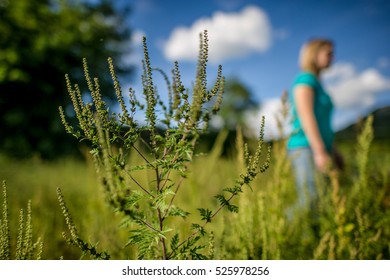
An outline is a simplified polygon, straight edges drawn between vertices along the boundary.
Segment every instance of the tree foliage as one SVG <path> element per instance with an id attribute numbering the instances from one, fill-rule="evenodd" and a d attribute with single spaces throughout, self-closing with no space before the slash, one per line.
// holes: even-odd
<path id="1" fill-rule="evenodd" d="M 258 109 L 259 104 L 254 98 L 252 92 L 241 81 L 236 78 L 231 78 L 226 80 L 224 97 L 224 101 L 221 107 L 220 113 L 220 117 L 223 122 L 223 126 L 228 129 L 235 130 L 239 126 L 245 128 L 246 124 L 245 115 L 248 111 Z"/>
<path id="2" fill-rule="evenodd" d="M 106 60 L 108 56 L 120 61 L 120 57 L 129 49 L 126 43 L 130 35 L 130 30 L 126 25 L 124 19 L 129 10 L 118 12 L 111 2 L 103 0 L 91 2 L 71 0 L 0 0 L 0 149 L 14 156 L 28 156 L 35 152 L 45 157 L 55 156 L 57 152 L 67 153 L 73 147 L 65 136 L 56 109 L 58 105 L 69 104 L 64 84 L 64 73 L 71 73 L 77 81 L 83 78 L 83 74 L 80 70 L 80 63 L 83 57 L 89 58 L 90 63 L 97 72 L 106 68 Z M 131 66 L 118 63 L 118 74 L 131 74 Z M 107 99 L 115 97 L 115 92 L 104 91 Z M 101 80 L 101 87 L 106 87 L 110 78 Z"/>

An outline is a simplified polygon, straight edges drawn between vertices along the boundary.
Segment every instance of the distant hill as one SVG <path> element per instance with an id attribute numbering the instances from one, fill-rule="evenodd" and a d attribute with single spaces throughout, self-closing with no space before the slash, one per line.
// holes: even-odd
<path id="1" fill-rule="evenodd" d="M 383 140 L 388 139 L 390 144 L 390 106 L 378 109 L 368 115 L 373 115 L 374 119 L 373 126 L 375 139 Z M 362 125 L 367 117 L 365 117 L 357 121 L 357 123 L 353 124 L 342 130 L 336 133 L 336 139 L 341 140 L 356 139 L 357 135 L 361 129 Z"/>

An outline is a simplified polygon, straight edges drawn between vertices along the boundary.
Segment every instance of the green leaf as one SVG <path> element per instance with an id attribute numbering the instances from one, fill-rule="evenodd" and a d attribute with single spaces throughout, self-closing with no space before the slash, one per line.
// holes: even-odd
<path id="1" fill-rule="evenodd" d="M 239 207 L 235 205 L 230 204 L 228 205 L 227 206 L 227 207 L 229 211 L 234 213 L 238 213 L 239 209 Z"/>
<path id="2" fill-rule="evenodd" d="M 179 244 L 179 234 L 177 233 L 172 237 L 170 246 L 172 251 L 176 251 Z"/>
<path id="3" fill-rule="evenodd" d="M 207 222 L 211 222 L 212 211 L 208 209 L 198 208 L 197 210 L 199 211 L 201 216 L 201 220 L 205 220 Z"/>
<path id="4" fill-rule="evenodd" d="M 175 206 L 172 206 L 169 212 L 169 216 L 179 216 L 185 218 L 190 214 L 190 213 L 179 208 Z"/>
<path id="5" fill-rule="evenodd" d="M 221 206 L 224 206 L 229 204 L 229 203 L 226 199 L 222 194 L 219 194 L 214 197 L 218 200 L 218 201 Z"/>
<path id="6" fill-rule="evenodd" d="M 240 186 L 238 186 L 240 185 L 236 186 L 232 188 L 227 188 L 223 189 L 223 191 L 228 192 L 234 195 L 238 195 L 237 194 L 242 192 L 242 190 Z"/>
<path id="7" fill-rule="evenodd" d="M 199 231 L 199 232 L 202 236 L 206 234 L 206 232 L 203 227 L 198 224 L 192 224 L 192 228 Z"/>

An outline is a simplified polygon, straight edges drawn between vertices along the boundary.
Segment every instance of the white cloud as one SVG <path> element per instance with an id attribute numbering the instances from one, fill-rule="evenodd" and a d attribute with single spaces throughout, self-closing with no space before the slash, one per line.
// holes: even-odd
<path id="1" fill-rule="evenodd" d="M 284 106 L 281 98 L 272 98 L 263 101 L 261 107 L 258 112 L 251 114 L 247 116 L 247 122 L 249 127 L 252 131 L 252 136 L 257 138 L 259 130 L 261 118 L 264 116 L 265 118 L 265 123 L 264 136 L 265 140 L 277 139 L 288 134 L 290 130 L 289 125 L 289 117 L 287 116 L 283 117 Z"/>
<path id="2" fill-rule="evenodd" d="M 390 89 L 390 78 L 383 76 L 377 69 L 371 68 L 366 69 L 360 72 L 357 72 L 353 65 L 349 63 L 340 63 L 333 66 L 324 76 L 325 83 L 334 102 L 336 107 L 340 110 L 346 110 L 351 109 L 355 110 L 360 110 L 368 109 L 374 105 L 379 95 L 387 94 Z"/>
<path id="3" fill-rule="evenodd" d="M 249 6 L 237 13 L 231 13 L 215 12 L 211 18 L 201 18 L 194 22 L 191 27 L 178 27 L 172 31 L 171 35 L 164 45 L 164 53 L 167 58 L 171 60 L 187 60 L 194 61 L 198 58 L 199 37 L 199 33 L 208 30 L 209 36 L 209 58 L 211 62 L 220 62 L 230 58 L 241 57 L 253 52 L 263 52 L 270 48 L 271 42 L 271 25 L 267 15 L 260 7 Z"/>
<path id="4" fill-rule="evenodd" d="M 145 38 L 145 34 L 144 31 L 140 30 L 134 30 L 132 36 L 131 41 L 132 39 L 132 43 L 136 46 L 142 45 L 143 39 L 144 36 Z"/>
<path id="5" fill-rule="evenodd" d="M 336 110 L 334 121 L 334 127 L 337 129 L 344 127 L 355 121 L 360 117 L 365 115 L 377 106 L 377 100 L 385 95 L 390 96 L 389 92 L 390 88 L 390 78 L 383 76 L 376 68 L 369 68 L 359 72 L 355 68 L 351 63 L 337 63 L 324 75 L 324 82 L 334 102 Z"/>
<path id="6" fill-rule="evenodd" d="M 142 44 L 143 38 L 146 34 L 141 30 L 134 30 L 128 43 L 126 46 L 129 47 L 129 48 L 122 58 L 122 63 L 126 64 L 127 65 L 137 65 L 142 61 L 143 57 L 143 49 Z"/>
<path id="7" fill-rule="evenodd" d="M 366 107 L 374 105 L 376 99 L 379 94 L 385 94 L 385 91 L 390 90 L 390 78 L 384 77 L 376 68 L 368 68 L 359 73 L 356 70 L 352 64 L 348 63 L 340 63 L 333 66 L 324 76 L 324 80 L 328 90 L 336 106 L 340 108 L 361 107 Z"/>
<path id="8" fill-rule="evenodd" d="M 341 80 L 349 79 L 355 75 L 355 69 L 353 65 L 349 63 L 338 63 L 333 66 L 328 70 L 325 72 L 324 77 L 328 84 L 329 83 L 337 83 Z"/>

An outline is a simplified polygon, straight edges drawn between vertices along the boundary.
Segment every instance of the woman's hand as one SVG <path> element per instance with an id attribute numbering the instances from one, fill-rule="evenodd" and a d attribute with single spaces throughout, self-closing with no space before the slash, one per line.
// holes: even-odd
<path id="1" fill-rule="evenodd" d="M 322 151 L 314 152 L 313 156 L 316 168 L 321 172 L 326 173 L 330 171 L 332 169 L 337 172 L 338 171 L 343 171 L 344 167 L 344 160 L 341 154 L 336 150 L 334 150 L 331 156 L 326 151 Z"/>
<path id="2" fill-rule="evenodd" d="M 327 152 L 323 151 L 319 151 L 321 152 L 314 152 L 313 158 L 314 156 L 314 162 L 316 167 L 320 172 L 325 173 L 329 172 L 330 169 L 332 164 L 332 160 L 330 156 Z"/>

